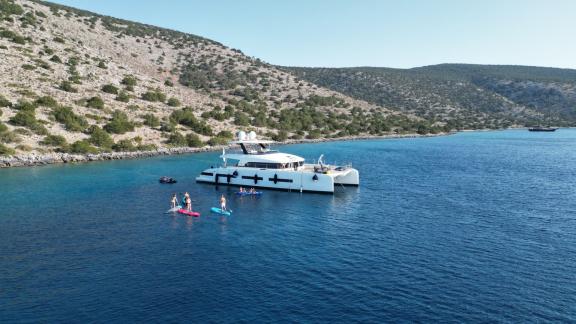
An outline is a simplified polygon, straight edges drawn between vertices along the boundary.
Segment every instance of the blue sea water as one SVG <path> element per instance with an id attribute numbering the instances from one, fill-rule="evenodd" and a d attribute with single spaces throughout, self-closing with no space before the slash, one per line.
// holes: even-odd
<path id="1" fill-rule="evenodd" d="M 562 129 L 554 133 L 531 133 L 524 130 L 462 133 L 445 137 L 389 140 L 373 140 L 285 146 L 280 149 L 314 159 L 323 152 L 328 161 L 351 162 L 361 172 L 360 188 L 339 188 L 335 195 L 291 193 L 265 190 L 261 198 L 234 196 L 234 188 L 197 184 L 193 180 L 201 170 L 219 162 L 218 153 L 212 153 L 123 161 L 0 170 L 0 322 L 114 323 L 129 322 L 443 322 L 576 322 L 576 130 Z M 166 213 L 171 193 L 191 192 L 194 209 L 203 213 L 198 219 Z M 227 195 L 233 214 L 230 218 L 209 213 L 221 194 Z M 178 178 L 176 185 L 161 185 L 156 180 L 164 174 Z"/>

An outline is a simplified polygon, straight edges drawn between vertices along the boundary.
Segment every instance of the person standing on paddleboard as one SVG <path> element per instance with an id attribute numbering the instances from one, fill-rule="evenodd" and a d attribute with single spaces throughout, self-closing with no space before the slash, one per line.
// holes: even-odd
<path id="1" fill-rule="evenodd" d="M 222 211 L 226 211 L 226 199 L 223 194 L 222 194 L 220 198 L 220 203 L 221 209 Z"/>
<path id="2" fill-rule="evenodd" d="M 177 195 L 175 194 L 173 194 L 171 201 L 171 208 L 176 208 L 177 204 Z"/>
<path id="3" fill-rule="evenodd" d="M 186 206 L 187 210 L 191 212 L 192 211 L 192 207 L 191 200 L 190 196 L 187 196 L 186 199 Z"/>

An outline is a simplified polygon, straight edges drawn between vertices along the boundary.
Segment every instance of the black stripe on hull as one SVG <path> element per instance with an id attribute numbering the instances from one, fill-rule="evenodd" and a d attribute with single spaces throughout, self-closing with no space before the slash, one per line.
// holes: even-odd
<path id="1" fill-rule="evenodd" d="M 195 181 L 198 183 L 217 185 L 215 186 L 222 185 L 240 187 L 251 187 L 264 189 L 280 191 L 295 192 L 299 193 L 300 189 L 277 188 L 276 188 L 264 186 L 252 185 L 241 184 L 223 183 L 217 183 L 213 181 L 197 180 Z M 334 194 L 334 192 L 330 191 L 324 191 L 306 190 L 302 190 L 302 192 L 310 193 L 327 194 Z"/>

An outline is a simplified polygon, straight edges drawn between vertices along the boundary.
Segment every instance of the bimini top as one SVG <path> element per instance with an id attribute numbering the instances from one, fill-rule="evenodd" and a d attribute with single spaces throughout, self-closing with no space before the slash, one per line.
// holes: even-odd
<path id="1" fill-rule="evenodd" d="M 248 163 L 268 163 L 289 164 L 303 162 L 304 160 L 303 158 L 295 155 L 285 153 L 277 152 L 266 154 L 261 155 L 241 154 L 225 154 L 220 157 L 229 159 L 238 160 L 240 166 L 247 166 Z"/>
<path id="2" fill-rule="evenodd" d="M 262 144 L 271 144 L 275 143 L 275 141 L 269 140 L 264 140 L 255 139 L 251 140 L 238 140 L 230 142 L 228 143 L 232 145 L 239 144 L 257 144 L 255 145 Z"/>

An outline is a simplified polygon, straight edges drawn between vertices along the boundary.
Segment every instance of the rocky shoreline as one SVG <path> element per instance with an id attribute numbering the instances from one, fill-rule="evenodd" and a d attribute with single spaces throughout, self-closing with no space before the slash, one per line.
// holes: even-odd
<path id="1" fill-rule="evenodd" d="M 0 157 L 0 168 L 23 167 L 31 167 L 62 163 L 80 163 L 98 161 L 117 160 L 147 158 L 156 156 L 167 155 L 175 155 L 195 153 L 217 151 L 228 146 L 218 146 L 198 148 L 190 148 L 186 147 L 178 148 L 162 148 L 151 151 L 125 152 L 116 152 L 93 154 L 79 154 L 59 153 L 55 152 L 42 154 L 34 153 L 20 155 Z M 376 139 L 416 138 L 450 135 L 452 133 L 440 133 L 423 135 L 417 134 L 406 134 L 375 136 L 359 136 L 335 138 L 308 139 L 296 140 L 288 140 L 278 144 L 321 143 L 321 142 L 344 141 Z"/>

